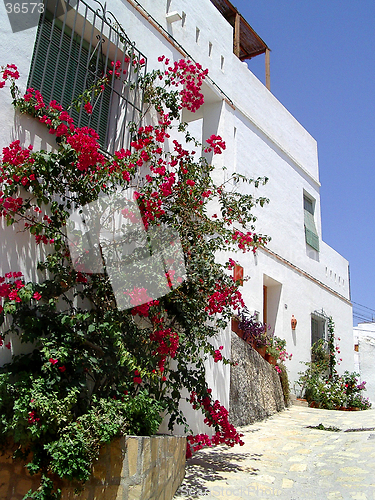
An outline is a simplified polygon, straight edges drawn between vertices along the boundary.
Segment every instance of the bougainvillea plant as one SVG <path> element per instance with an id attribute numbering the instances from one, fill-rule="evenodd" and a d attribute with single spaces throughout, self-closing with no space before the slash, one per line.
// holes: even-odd
<path id="1" fill-rule="evenodd" d="M 329 317 L 327 323 L 327 340 L 321 339 L 314 343 L 311 349 L 312 355 L 312 361 L 303 363 L 308 367 L 305 371 L 300 373 L 298 384 L 301 388 L 302 393 L 309 403 L 313 406 L 328 409 L 367 409 L 371 407 L 369 400 L 362 395 L 366 385 L 365 381 L 359 382 L 359 373 L 345 371 L 341 376 L 336 369 L 336 365 L 339 365 L 342 360 L 341 358 L 337 359 L 340 354 L 340 348 L 338 343 L 341 339 L 335 335 L 335 326 L 332 318 Z"/>
<path id="2" fill-rule="evenodd" d="M 42 472 L 41 494 L 34 492 L 32 498 L 55 498 L 58 493 L 51 482 L 51 473 L 63 478 L 86 481 L 101 443 L 125 433 L 150 434 L 157 431 L 163 410 L 169 416 L 169 429 L 177 423 L 188 428 L 186 419 L 179 407 L 182 391 L 188 389 L 192 406 L 203 412 L 205 421 L 214 431 L 212 439 L 207 435 L 189 436 L 188 454 L 204 445 L 224 443 L 230 446 L 241 442 L 241 437 L 228 420 L 228 412 L 212 395 L 205 378 L 205 360 L 210 356 L 217 362 L 229 362 L 213 344 L 213 340 L 235 312 L 244 306 L 238 285 L 228 273 L 228 263 L 217 261 L 218 252 L 253 251 L 267 243 L 268 237 L 255 233 L 253 207 L 268 200 L 233 191 L 233 182 L 214 183 L 212 174 L 214 167 L 207 159 L 207 154 L 219 155 L 226 147 L 221 136 L 212 135 L 203 146 L 189 135 L 186 124 L 181 123 L 181 111 L 184 107 L 194 113 L 203 104 L 202 83 L 207 73 L 200 65 L 186 60 L 171 62 L 161 56 L 160 61 L 165 67 L 138 78 L 145 95 L 145 111 L 158 117 L 152 125 L 129 124 L 132 135 L 131 145 L 109 156 L 100 149 L 98 136 L 93 129 L 76 127 L 68 112 L 56 102 L 45 103 L 39 90 L 29 88 L 22 94 L 15 83 L 19 75 L 14 64 L 2 67 L 0 89 L 8 81 L 16 110 L 32 116 L 47 127 L 57 140 L 54 151 L 34 151 L 32 146 L 16 140 L 4 148 L 0 166 L 0 215 L 6 223 L 28 233 L 43 250 L 36 281 L 27 281 L 18 269 L 10 269 L 0 280 L 0 319 L 2 348 L 11 348 L 15 336 L 33 346 L 28 354 L 13 356 L 11 363 L 0 369 L 1 440 L 7 444 L 13 440 L 18 454 L 29 460 L 27 467 L 33 473 Z M 71 214 L 106 196 L 132 190 L 146 230 L 166 225 L 179 235 L 186 274 L 182 277 L 169 254 L 165 274 L 171 287 L 168 294 L 155 298 L 145 285 L 127 287 L 130 308 L 118 308 L 109 274 L 109 264 L 103 260 L 101 272 L 94 272 L 73 262 L 67 235 L 67 222 Z M 260 185 L 267 179 L 250 180 L 237 174 L 235 180 Z M 89 92 L 85 92 L 82 103 L 87 113 L 91 113 Z M 124 206 L 121 212 L 131 223 L 136 215 Z M 106 83 L 105 77 L 92 92 L 100 92 Z M 141 250 L 135 234 L 133 244 L 135 254 Z M 107 76 L 121 78 L 121 69 L 116 64 L 116 73 Z M 150 269 L 145 269 L 149 279 L 156 278 Z M 189 142 L 196 151 L 185 149 Z"/>

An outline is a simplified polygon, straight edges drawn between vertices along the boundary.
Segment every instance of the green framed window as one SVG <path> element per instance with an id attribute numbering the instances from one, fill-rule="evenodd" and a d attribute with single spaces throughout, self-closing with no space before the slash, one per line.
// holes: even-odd
<path id="1" fill-rule="evenodd" d="M 40 20 L 31 66 L 28 86 L 40 90 L 46 104 L 54 99 L 66 109 L 70 106 L 73 101 L 105 74 L 104 62 L 101 58 L 101 48 L 99 44 L 90 50 L 90 44 L 75 33 L 66 25 L 63 30 L 63 24 L 58 18 L 53 21 L 52 16 L 47 10 L 46 16 Z M 83 110 L 77 111 L 74 107 L 69 111 L 76 125 L 81 126 L 88 126 L 96 130 L 99 136 L 101 145 L 105 150 L 108 144 L 106 139 L 111 99 L 111 89 L 107 84 L 104 91 L 93 102 L 93 112 L 90 116 Z"/>
<path id="2" fill-rule="evenodd" d="M 319 238 L 315 224 L 314 215 L 314 203 L 311 199 L 304 195 L 304 223 L 305 235 L 306 243 L 318 252 L 319 252 Z"/>
<path id="3" fill-rule="evenodd" d="M 48 0 L 46 9 L 40 17 L 28 81 L 28 86 L 40 91 L 46 104 L 53 100 L 62 105 L 72 117 L 76 126 L 80 127 L 87 126 L 94 129 L 99 135 L 99 142 L 103 150 L 113 155 L 115 150 L 129 147 L 131 139 L 128 125 L 132 122 L 140 126 L 143 106 L 143 91 L 139 85 L 139 76 L 146 74 L 146 59 L 129 39 L 118 21 L 106 7 L 96 0 L 94 7 L 82 0 Z M 82 105 L 79 109 L 70 105 L 104 76 L 108 76 L 103 92 L 88 94 L 93 110 L 91 114 L 87 114 Z M 140 68 L 137 62 L 143 60 Z M 115 72 L 118 63 L 120 70 Z"/>

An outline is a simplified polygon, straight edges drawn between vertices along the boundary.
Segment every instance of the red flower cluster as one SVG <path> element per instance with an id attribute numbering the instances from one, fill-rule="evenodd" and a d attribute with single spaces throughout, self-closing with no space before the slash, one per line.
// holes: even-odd
<path id="1" fill-rule="evenodd" d="M 157 347 L 152 354 L 160 357 L 158 362 L 158 366 L 161 373 L 164 371 L 165 362 L 168 356 L 174 358 L 176 354 L 177 350 L 179 346 L 179 335 L 170 328 L 158 328 L 150 334 L 150 340 L 157 343 Z"/>
<path id="2" fill-rule="evenodd" d="M 233 241 L 237 242 L 238 244 L 239 249 L 243 250 L 245 252 L 249 250 L 251 248 L 254 253 L 256 250 L 256 245 L 255 247 L 253 236 L 251 232 L 244 233 L 240 231 L 236 230 L 232 236 Z"/>
<path id="3" fill-rule="evenodd" d="M 138 60 L 137 59 L 135 56 L 132 61 L 132 64 L 133 66 L 136 70 L 144 66 L 146 62 L 144 58 L 142 58 Z"/>
<path id="4" fill-rule="evenodd" d="M 123 63 L 119 60 L 115 61 L 117 62 L 112 61 L 111 64 L 113 70 L 109 70 L 108 73 L 112 76 L 114 72 L 115 78 L 120 78 L 121 74 L 121 73 L 125 75 L 127 72 L 126 68 L 121 70 L 122 64 Z M 129 63 L 130 59 L 126 56 L 124 61 L 126 64 Z"/>
<path id="5" fill-rule="evenodd" d="M 99 144 L 98 142 L 99 136 L 94 130 L 87 127 L 83 127 L 79 129 L 75 129 L 75 133 L 67 138 L 67 142 L 78 154 L 78 160 L 76 164 L 79 171 L 87 171 L 94 168 L 100 169 L 99 165 L 103 166 L 106 161 L 105 157 L 99 152 Z"/>
<path id="6" fill-rule="evenodd" d="M 30 424 L 30 425 L 38 422 L 39 420 L 40 422 L 40 418 L 36 417 L 36 412 L 34 411 L 32 411 L 28 413 L 28 424 Z"/>
<path id="7" fill-rule="evenodd" d="M 199 434 L 195 435 L 189 435 L 187 438 L 187 443 L 186 458 L 191 458 L 193 452 L 195 452 L 207 446 L 210 447 L 211 445 L 211 441 L 210 437 L 206 434 Z"/>
<path id="8" fill-rule="evenodd" d="M 90 102 L 87 102 L 84 106 L 84 108 L 87 114 L 92 114 L 93 108 L 93 107 Z"/>
<path id="9" fill-rule="evenodd" d="M 191 457 L 192 453 L 197 451 L 205 446 L 217 445 L 224 443 L 232 448 L 236 444 L 242 445 L 245 443 L 240 439 L 244 434 L 239 434 L 232 424 L 229 423 L 228 418 L 228 410 L 217 400 L 212 403 L 211 399 L 207 396 L 199 400 L 197 393 L 193 391 L 190 396 L 190 402 L 194 409 L 201 408 L 204 410 L 206 417 L 203 422 L 209 426 L 215 426 L 216 432 L 210 439 L 207 435 L 203 434 L 196 436 L 188 436 L 187 453 L 187 458 Z"/>
<path id="10" fill-rule="evenodd" d="M 34 103 L 35 101 L 34 108 L 37 110 L 41 109 L 46 107 L 41 94 L 40 91 L 30 87 L 31 88 L 28 88 L 24 96 L 24 101 L 29 102 L 33 100 Z"/>
<path id="11" fill-rule="evenodd" d="M 140 374 L 138 370 L 135 370 L 134 373 L 135 377 L 134 375 L 133 382 L 136 384 L 141 384 L 142 382 L 142 377 L 141 379 Z"/>
<path id="12" fill-rule="evenodd" d="M 140 211 L 145 229 L 147 230 L 150 222 L 161 217 L 165 212 L 162 208 L 162 200 L 157 196 L 159 196 L 156 191 L 153 198 L 148 198 L 142 194 L 138 198 L 138 202 Z"/>
<path id="13" fill-rule="evenodd" d="M 133 291 L 124 292 L 131 297 L 130 303 L 134 306 L 131 312 L 133 316 L 137 315 L 137 314 L 141 316 L 148 317 L 150 307 L 154 305 L 158 305 L 159 301 L 155 300 L 151 300 L 153 299 L 147 295 L 147 288 L 140 288 L 134 287 Z"/>
<path id="14" fill-rule="evenodd" d="M 218 350 L 217 348 L 214 353 L 214 362 L 217 363 L 217 362 L 222 360 L 223 358 L 221 352 L 222 349 L 223 351 L 223 346 L 220 346 Z"/>
<path id="15" fill-rule="evenodd" d="M 3 155 L 2 162 L 3 164 L 8 163 L 14 166 L 20 166 L 26 164 L 26 163 L 33 164 L 35 160 L 32 158 L 30 158 L 30 153 L 34 146 L 30 145 L 25 149 L 21 148 L 19 139 L 11 143 L 8 147 L 3 147 Z"/>
<path id="16" fill-rule="evenodd" d="M 216 136 L 215 134 L 211 135 L 209 139 L 206 140 L 210 147 L 204 149 L 205 153 L 210 152 L 213 150 L 214 154 L 221 154 L 223 150 L 227 149 L 226 148 L 226 144 L 225 143 L 220 136 Z"/>
<path id="17" fill-rule="evenodd" d="M 232 258 L 229 258 L 228 262 L 228 266 L 227 269 L 230 270 L 234 269 L 237 264 L 236 263 Z"/>
<path id="18" fill-rule="evenodd" d="M 221 313 L 225 307 L 229 304 L 235 310 L 245 306 L 241 293 L 238 291 L 236 286 L 230 286 L 225 287 L 224 285 L 217 283 L 216 286 L 216 290 L 208 299 L 208 304 L 205 309 L 211 315 L 217 313 Z"/>
<path id="19" fill-rule="evenodd" d="M 19 73 L 17 69 L 17 66 L 13 64 L 7 64 L 5 68 L 3 67 L 1 68 L 2 72 L 2 80 L 4 81 L 0 81 L 0 88 L 4 88 L 6 80 L 9 78 L 15 79 L 15 80 L 19 78 Z"/>
<path id="20" fill-rule="evenodd" d="M 21 198 L 6 197 L 6 198 L 3 197 L 3 193 L 0 191 L 0 216 L 4 216 L 5 218 L 10 212 L 10 214 L 14 214 L 18 212 L 21 207 L 23 203 L 23 199 Z"/>
<path id="21" fill-rule="evenodd" d="M 52 244 L 54 243 L 54 239 L 53 238 L 51 239 L 49 238 L 45 235 L 35 235 L 35 240 L 38 245 L 41 243 L 48 244 Z"/>
<path id="22" fill-rule="evenodd" d="M 10 272 L 6 273 L 4 277 L 0 277 L 0 297 L 19 303 L 23 301 L 18 294 L 19 292 L 25 285 L 21 278 L 23 276 L 21 272 Z M 4 311 L 2 305 L 0 305 L 1 309 L 0 312 Z M 5 281 L 11 279 L 10 283 Z"/>
<path id="23" fill-rule="evenodd" d="M 195 63 L 189 60 L 181 59 L 169 66 L 169 59 L 166 59 L 164 55 L 158 58 L 159 62 L 163 62 L 167 67 L 164 73 L 165 77 L 175 86 L 183 85 L 184 87 L 180 92 L 182 100 L 181 106 L 193 112 L 197 111 L 204 102 L 204 97 L 201 91 L 203 81 L 208 73 L 208 70 L 203 70 L 201 65 L 199 63 Z"/>

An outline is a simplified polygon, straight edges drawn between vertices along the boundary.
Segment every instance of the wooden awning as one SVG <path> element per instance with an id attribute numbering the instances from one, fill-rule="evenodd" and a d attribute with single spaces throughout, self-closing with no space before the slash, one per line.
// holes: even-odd
<path id="1" fill-rule="evenodd" d="M 240 60 L 250 59 L 260 54 L 266 53 L 269 49 L 267 45 L 251 27 L 248 23 L 238 11 L 230 2 L 229 0 L 211 0 L 211 1 L 224 17 L 231 25 L 234 29 L 234 52 Z"/>

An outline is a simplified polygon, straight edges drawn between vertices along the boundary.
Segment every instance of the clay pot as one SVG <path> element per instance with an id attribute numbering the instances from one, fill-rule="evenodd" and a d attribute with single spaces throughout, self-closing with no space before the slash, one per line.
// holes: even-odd
<path id="1" fill-rule="evenodd" d="M 255 350 L 264 358 L 265 358 L 266 352 L 266 346 L 259 347 L 255 346 Z"/>
<path id="2" fill-rule="evenodd" d="M 231 330 L 235 333 L 241 338 L 243 338 L 244 331 L 239 328 L 240 321 L 238 319 L 234 318 L 232 318 L 231 321 Z"/>
<path id="3" fill-rule="evenodd" d="M 275 366 L 277 361 L 275 357 L 270 354 L 266 353 L 265 358 L 266 361 L 271 364 Z"/>

